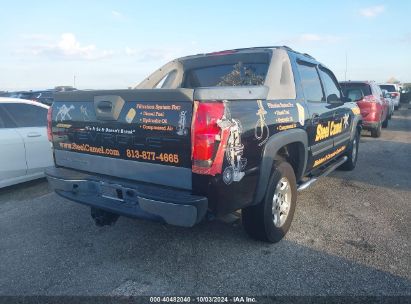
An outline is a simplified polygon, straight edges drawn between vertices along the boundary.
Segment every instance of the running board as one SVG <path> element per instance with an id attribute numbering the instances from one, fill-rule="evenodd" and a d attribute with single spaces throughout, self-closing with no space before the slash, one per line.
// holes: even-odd
<path id="1" fill-rule="evenodd" d="M 333 164 L 324 171 L 321 175 L 314 177 L 311 178 L 307 181 L 301 184 L 297 187 L 297 191 L 301 191 L 306 189 L 316 182 L 318 179 L 318 178 L 326 176 L 332 172 L 337 168 L 347 161 L 348 157 L 346 156 L 345 156 L 340 159 L 340 160 Z"/>

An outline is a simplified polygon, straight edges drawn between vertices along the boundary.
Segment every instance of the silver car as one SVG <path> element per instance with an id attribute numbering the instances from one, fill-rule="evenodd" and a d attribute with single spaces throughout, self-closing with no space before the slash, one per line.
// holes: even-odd
<path id="1" fill-rule="evenodd" d="M 384 97 L 389 103 L 388 119 L 391 119 L 393 113 L 395 108 L 395 102 L 390 93 L 386 90 L 382 89 L 382 92 Z"/>
<path id="2" fill-rule="evenodd" d="M 399 107 L 400 99 L 400 93 L 399 86 L 396 84 L 386 83 L 384 84 L 379 84 L 380 88 L 389 92 L 390 95 L 394 102 L 394 108 L 396 111 Z"/>

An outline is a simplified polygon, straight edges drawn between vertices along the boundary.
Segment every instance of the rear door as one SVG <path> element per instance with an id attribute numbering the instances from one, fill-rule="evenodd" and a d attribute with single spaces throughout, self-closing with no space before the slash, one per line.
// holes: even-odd
<path id="1" fill-rule="evenodd" d="M 333 111 L 333 117 L 332 122 L 333 128 L 331 136 L 333 139 L 334 149 L 340 148 L 341 152 L 346 149 L 351 136 L 350 129 L 351 123 L 354 117 L 354 114 L 348 104 L 349 103 L 345 104 L 342 100 L 342 94 L 335 76 L 330 70 L 324 67 L 320 66 L 319 69 L 321 78 L 326 95 L 326 99 L 330 109 Z M 335 156 L 337 156 L 341 153 L 339 153 Z"/>
<path id="2" fill-rule="evenodd" d="M 313 167 L 315 162 L 333 148 L 333 139 L 330 135 L 330 125 L 333 120 L 334 110 L 332 106 L 326 102 L 324 91 L 320 80 L 319 73 L 316 64 L 311 63 L 300 60 L 297 60 L 297 65 L 301 80 L 304 97 L 308 107 L 308 111 L 311 118 L 308 122 L 307 128 L 308 138 L 311 153 L 308 155 L 310 156 L 307 168 L 309 170 Z"/>
<path id="3" fill-rule="evenodd" d="M 150 89 L 146 90 L 84 91 L 56 94 L 53 106 L 53 144 L 55 151 L 56 165 L 116 177 L 186 189 L 191 189 L 191 121 L 193 106 L 193 90 L 185 89 Z"/>
<path id="4" fill-rule="evenodd" d="M 20 135 L 24 142 L 26 152 L 27 174 L 29 175 L 42 172 L 44 169 L 53 165 L 52 151 L 47 136 L 47 109 L 33 104 L 15 103 L 5 104 L 5 109 L 17 126 L 16 130 Z"/>
<path id="5" fill-rule="evenodd" d="M 27 168 L 26 164 L 24 143 L 22 138 L 15 128 L 16 126 L 7 114 L 4 108 L 5 104 L 0 104 L 0 168 L 0 187 L 7 185 L 10 180 L 20 177 L 25 177 Z"/>

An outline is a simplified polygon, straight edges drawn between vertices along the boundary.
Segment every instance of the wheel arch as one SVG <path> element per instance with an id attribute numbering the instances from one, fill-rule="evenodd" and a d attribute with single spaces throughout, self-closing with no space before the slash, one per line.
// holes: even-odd
<path id="1" fill-rule="evenodd" d="M 353 140 L 357 132 L 361 132 L 363 126 L 362 125 L 362 117 L 357 115 L 355 116 L 354 116 L 351 129 L 351 133 L 350 140 Z"/>
<path id="2" fill-rule="evenodd" d="M 297 181 L 303 177 L 306 168 L 308 157 L 308 139 L 306 131 L 299 129 L 293 129 L 291 130 L 286 130 L 271 136 L 265 145 L 263 151 L 260 166 L 260 170 L 253 202 L 252 205 L 258 204 L 263 199 L 269 180 L 273 166 L 279 151 L 288 145 L 295 144 L 298 149 L 299 160 L 295 167 L 293 166 L 296 172 L 296 177 Z"/>

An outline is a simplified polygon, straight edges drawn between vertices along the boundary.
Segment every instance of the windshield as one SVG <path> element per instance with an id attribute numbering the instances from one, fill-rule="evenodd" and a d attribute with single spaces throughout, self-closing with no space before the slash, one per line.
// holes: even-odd
<path id="1" fill-rule="evenodd" d="M 340 83 L 341 88 L 343 92 L 344 96 L 352 100 L 352 101 L 356 101 L 360 100 L 365 96 L 372 95 L 371 89 L 369 84 L 363 83 Z"/>
<path id="2" fill-rule="evenodd" d="M 388 91 L 389 92 L 396 92 L 396 89 L 394 85 L 380 85 L 380 88 Z"/>

